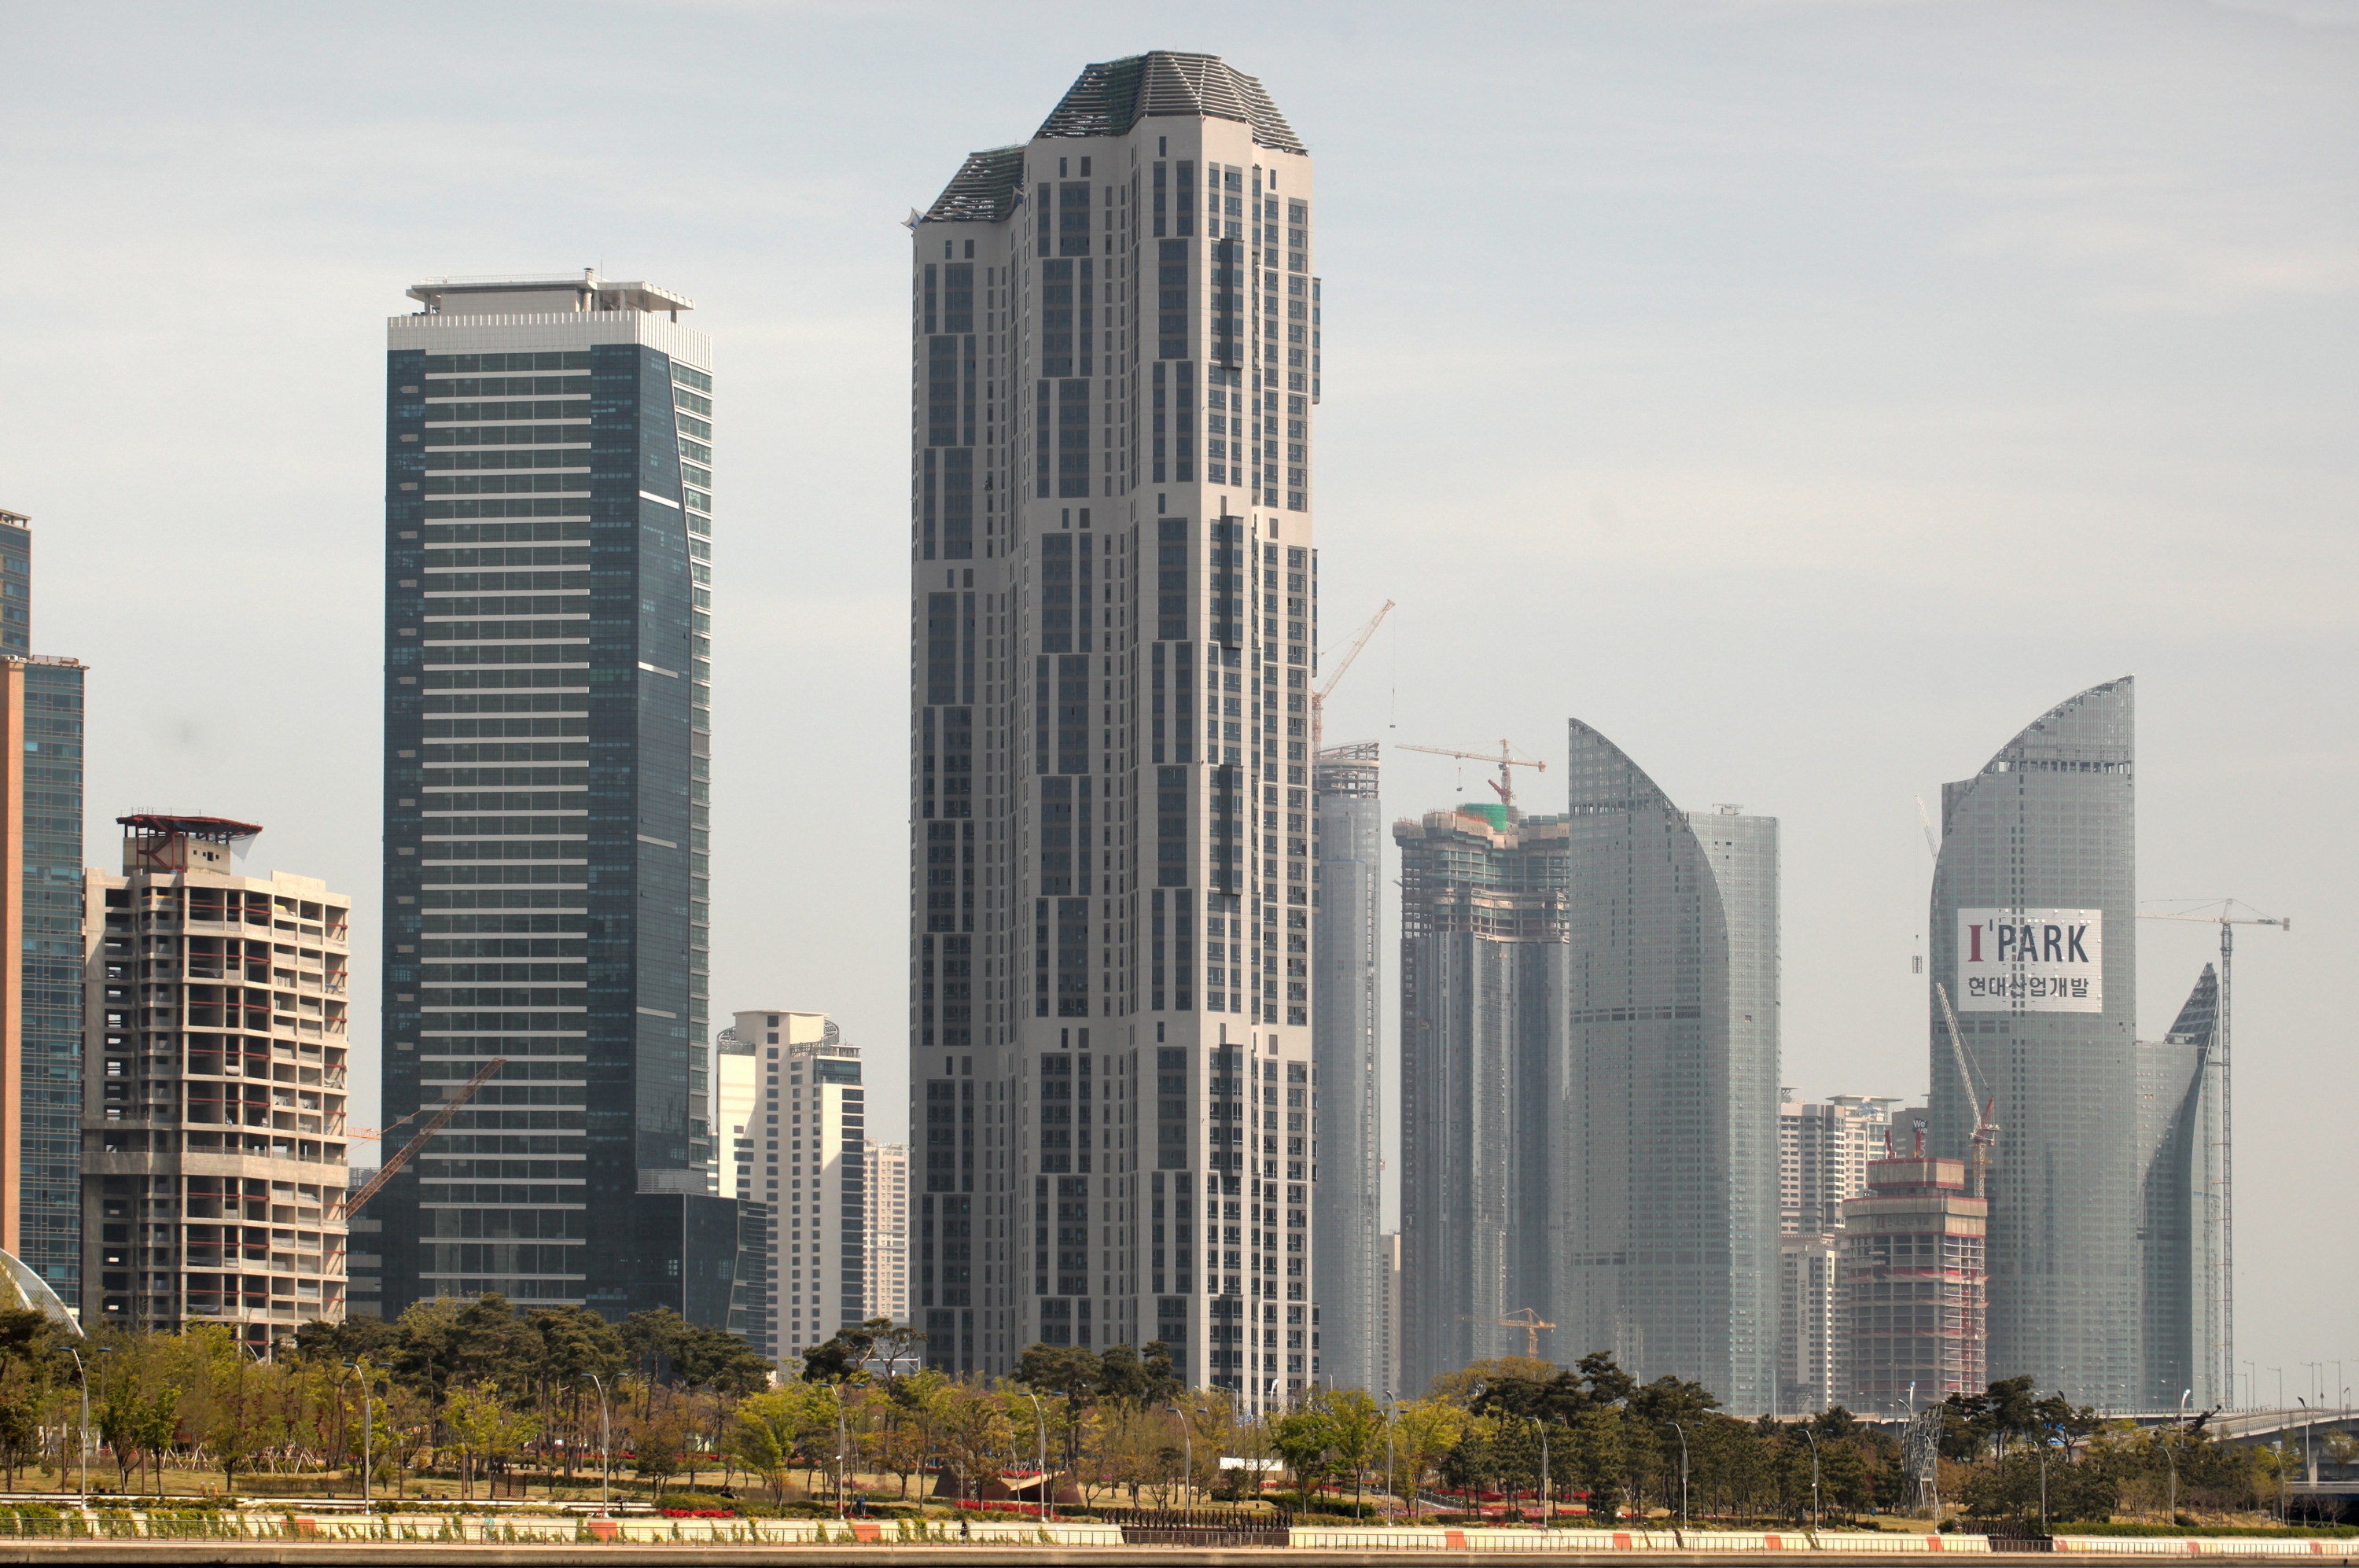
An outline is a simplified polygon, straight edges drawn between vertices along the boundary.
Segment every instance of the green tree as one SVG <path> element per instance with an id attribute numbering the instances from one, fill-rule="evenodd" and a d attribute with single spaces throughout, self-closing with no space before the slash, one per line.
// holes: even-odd
<path id="1" fill-rule="evenodd" d="M 803 1421 L 801 1395 L 793 1391 L 780 1390 L 751 1396 L 739 1406 L 727 1438 L 728 1451 L 770 1489 L 774 1503 L 783 1506 L 798 1438 Z"/>
<path id="2" fill-rule="evenodd" d="M 452 1387 L 442 1408 L 442 1421 L 461 1456 L 462 1497 L 472 1498 L 477 1475 L 531 1440 L 538 1428 L 537 1418 L 511 1408 L 495 1382 L 480 1379 Z"/>
<path id="3" fill-rule="evenodd" d="M 1419 1507 L 1419 1496 L 1430 1476 L 1457 1444 L 1469 1418 L 1460 1407 L 1442 1399 L 1410 1400 L 1395 1407 L 1391 1438 L 1394 1469 L 1386 1483 L 1393 1494 L 1408 1497 L 1413 1518 Z"/>
<path id="4" fill-rule="evenodd" d="M 1302 1511 L 1309 1512 L 1311 1490 L 1325 1473 L 1334 1439 L 1331 1416 L 1321 1402 L 1315 1401 L 1281 1415 L 1269 1422 L 1271 1443 L 1296 1479 Z"/>
<path id="5" fill-rule="evenodd" d="M 1184 1386 L 1175 1368 L 1167 1345 L 1158 1340 L 1146 1345 L 1144 1356 L 1127 1343 L 1108 1347 L 1098 1360 L 1093 1387 L 1101 1398 L 1123 1401 L 1136 1408 L 1155 1408 L 1169 1403 Z"/>
<path id="6" fill-rule="evenodd" d="M 1569 1470 L 1578 1486 L 1588 1493 L 1588 1511 L 1592 1519 L 1610 1527 L 1621 1514 L 1622 1481 L 1628 1469 L 1622 1410 L 1611 1405 L 1593 1405 L 1578 1412 L 1570 1422 Z"/>
<path id="7" fill-rule="evenodd" d="M 1351 1389 L 1332 1393 L 1325 1398 L 1330 1448 L 1334 1464 L 1349 1472 L 1353 1480 L 1355 1514 L 1364 1499 L 1364 1482 L 1366 1472 L 1384 1452 L 1385 1414 L 1375 1399 L 1364 1390 Z"/>

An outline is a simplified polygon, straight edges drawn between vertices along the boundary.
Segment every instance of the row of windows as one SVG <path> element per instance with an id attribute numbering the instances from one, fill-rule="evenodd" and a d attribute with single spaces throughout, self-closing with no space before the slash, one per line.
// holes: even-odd
<path id="1" fill-rule="evenodd" d="M 534 396 L 589 395 L 592 389 L 590 376 L 501 378 L 469 378 L 426 382 L 422 394 L 426 398 Z"/>
<path id="2" fill-rule="evenodd" d="M 572 369 L 589 370 L 592 365 L 592 354 L 583 350 L 560 353 L 527 353 L 451 355 L 427 355 L 424 360 L 424 371 L 427 375 Z"/>

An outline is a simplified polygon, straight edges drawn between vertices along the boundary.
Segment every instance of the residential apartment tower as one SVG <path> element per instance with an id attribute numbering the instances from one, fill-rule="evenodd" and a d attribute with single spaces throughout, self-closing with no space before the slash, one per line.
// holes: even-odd
<path id="1" fill-rule="evenodd" d="M 1311 1240 L 1313 811 L 1307 703 L 1317 655 L 1311 428 L 1319 385 L 1311 158 L 1260 84 L 1211 56 L 1159 51 L 1087 67 L 1028 142 L 972 154 L 912 230 L 910 899 L 914 1308 L 938 1367 L 1004 1374 L 1027 1345 L 1169 1342 L 1187 1379 L 1228 1387 L 1253 1410 L 1298 1396 L 1320 1372 Z"/>

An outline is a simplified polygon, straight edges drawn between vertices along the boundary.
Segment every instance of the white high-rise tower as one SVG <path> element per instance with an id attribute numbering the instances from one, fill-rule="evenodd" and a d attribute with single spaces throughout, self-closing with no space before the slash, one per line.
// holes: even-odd
<path id="1" fill-rule="evenodd" d="M 1212 57 L 1159 51 L 1087 68 L 1029 143 L 973 154 L 913 231 L 911 809 L 912 1304 L 935 1366 L 996 1374 L 1031 1345 L 1168 1344 L 1189 1382 L 1234 1388 L 1250 1410 L 1297 1397 L 1319 1372 L 1312 1250 L 1310 928 L 1316 907 L 1308 702 L 1317 653 L 1309 444 L 1318 382 L 1311 159 L 1258 83 Z"/>

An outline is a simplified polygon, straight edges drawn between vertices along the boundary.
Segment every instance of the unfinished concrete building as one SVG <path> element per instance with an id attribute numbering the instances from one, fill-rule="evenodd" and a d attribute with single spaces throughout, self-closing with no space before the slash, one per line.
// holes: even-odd
<path id="1" fill-rule="evenodd" d="M 260 833 L 259 826 L 211 817 L 141 814 L 117 819 L 125 828 L 122 875 L 86 874 L 82 1321 L 158 1332 L 218 1322 L 259 1349 L 308 1322 L 345 1316 L 347 1003 L 350 900 L 312 877 L 238 875 L 232 846 Z"/>

